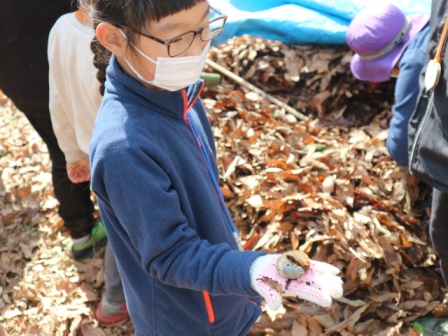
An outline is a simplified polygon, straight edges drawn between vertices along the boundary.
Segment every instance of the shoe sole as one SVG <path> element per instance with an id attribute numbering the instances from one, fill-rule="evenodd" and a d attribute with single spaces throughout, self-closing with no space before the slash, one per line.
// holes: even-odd
<path id="1" fill-rule="evenodd" d="M 129 313 L 125 313 L 117 315 L 109 316 L 102 315 L 101 310 L 101 305 L 99 305 L 96 310 L 95 315 L 95 316 L 98 321 L 99 322 L 103 324 L 111 324 L 119 322 L 125 319 L 129 318 Z"/>

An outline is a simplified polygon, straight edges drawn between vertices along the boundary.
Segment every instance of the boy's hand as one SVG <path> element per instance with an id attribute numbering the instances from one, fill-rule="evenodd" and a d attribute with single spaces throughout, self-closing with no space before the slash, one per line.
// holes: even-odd
<path id="1" fill-rule="evenodd" d="M 66 165 L 68 176 L 71 182 L 76 183 L 78 183 L 90 181 L 90 170 L 89 159 L 90 158 L 86 157 L 76 162 L 70 162 Z"/>
<path id="2" fill-rule="evenodd" d="M 301 271 L 296 273 L 298 277 L 294 279 L 290 279 L 281 274 L 276 264 L 282 255 L 278 254 L 261 256 L 255 260 L 250 269 L 252 287 L 265 299 L 269 308 L 274 311 L 280 308 L 282 301 L 282 297 L 296 297 L 310 301 L 324 307 L 330 307 L 332 303 L 332 299 L 341 297 L 343 295 L 342 280 L 337 275 L 340 271 L 335 267 L 326 263 L 310 260 L 308 264 Z"/>

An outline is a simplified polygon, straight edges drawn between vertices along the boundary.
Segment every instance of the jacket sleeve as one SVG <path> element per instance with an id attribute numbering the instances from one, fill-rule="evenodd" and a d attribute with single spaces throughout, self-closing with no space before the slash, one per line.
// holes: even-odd
<path id="1" fill-rule="evenodd" d="M 103 218 L 107 224 L 106 228 L 113 231 L 110 239 L 117 257 L 122 253 L 137 259 L 148 273 L 164 284 L 196 290 L 205 290 L 212 294 L 231 294 L 253 296 L 259 295 L 251 288 L 249 270 L 254 259 L 266 253 L 261 252 L 233 250 L 225 243 L 212 245 L 207 241 L 199 238 L 196 232 L 188 222 L 180 203 L 178 195 L 168 175 L 156 161 L 141 151 L 127 148 L 120 153 L 102 153 L 102 161 L 97 161 L 93 148 L 92 173 L 92 188 L 97 196 Z M 204 200 L 204 211 L 207 211 L 207 200 Z M 220 223 L 207 223 L 214 226 Z M 103 181 L 108 181 L 107 187 Z"/>
<path id="2" fill-rule="evenodd" d="M 402 56 L 399 66 L 400 73 L 396 82 L 394 96 L 395 94 L 395 103 L 392 109 L 392 117 L 390 121 L 388 136 L 386 145 L 391 156 L 400 166 L 408 166 L 408 126 L 411 116 L 415 109 L 419 92 L 418 80 L 425 61 L 425 53 L 428 42 L 429 32 L 429 27 L 426 27 L 421 33 L 422 35 L 416 43 L 421 45 L 410 45 Z"/>

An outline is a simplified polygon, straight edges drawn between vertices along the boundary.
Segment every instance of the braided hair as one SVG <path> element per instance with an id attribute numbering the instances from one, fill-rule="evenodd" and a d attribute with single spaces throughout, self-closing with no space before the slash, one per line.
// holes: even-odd
<path id="1" fill-rule="evenodd" d="M 99 41 L 95 35 L 91 42 L 90 47 L 94 55 L 93 64 L 98 69 L 96 77 L 100 84 L 100 88 L 99 89 L 102 96 L 104 95 L 105 88 L 106 74 L 106 69 L 110 59 L 111 54 Z"/>

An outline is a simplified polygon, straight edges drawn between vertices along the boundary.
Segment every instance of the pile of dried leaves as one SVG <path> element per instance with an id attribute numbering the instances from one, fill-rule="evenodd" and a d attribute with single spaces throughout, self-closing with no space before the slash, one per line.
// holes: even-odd
<path id="1" fill-rule="evenodd" d="M 394 83 L 372 86 L 357 81 L 350 75 L 348 65 L 351 53 L 344 47 L 306 46 L 286 46 L 279 42 L 241 36 L 211 50 L 212 59 L 243 77 L 266 92 L 283 100 L 309 117 L 301 122 L 262 96 L 223 77 L 222 85 L 204 90 L 203 97 L 215 134 L 223 192 L 236 224 L 242 234 L 246 248 L 274 252 L 296 249 L 304 251 L 314 259 L 329 262 L 342 270 L 345 297 L 336 301 L 331 309 L 325 309 L 308 302 L 290 299 L 284 301 L 284 310 L 279 313 L 265 311 L 249 335 L 306 336 L 329 335 L 418 335 L 410 327 L 410 322 L 420 316 L 430 313 L 440 316 L 448 314 L 448 309 L 444 303 L 445 291 L 427 235 L 429 188 L 410 177 L 389 158 L 384 143 Z M 101 254 L 86 264 L 74 263 L 66 252 L 68 237 L 56 212 L 56 203 L 52 193 L 48 154 L 45 146 L 24 118 L 4 97 L 0 102 L 1 119 L 0 162 L 1 181 L 0 186 L 0 335 L 133 335 L 132 323 L 128 321 L 115 326 L 99 326 L 93 315 L 104 281 Z"/>

